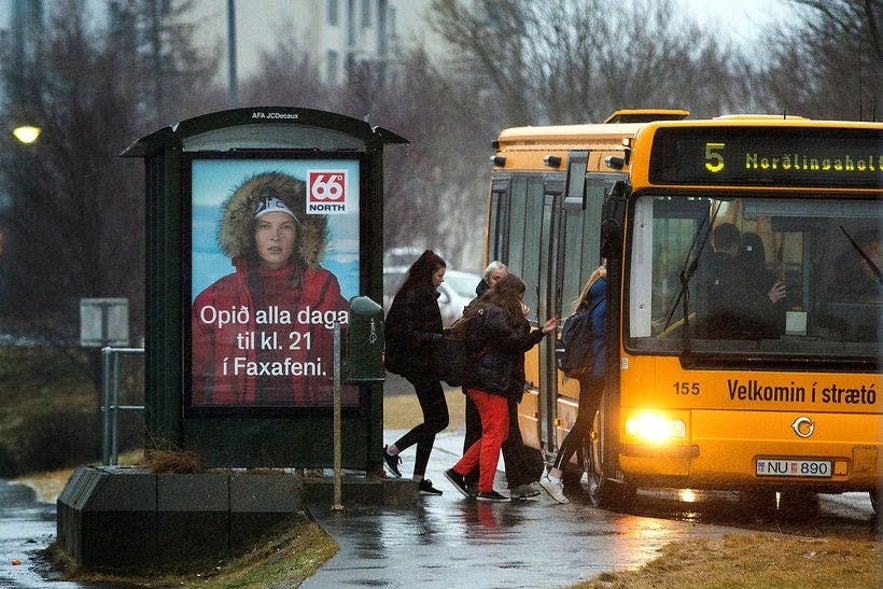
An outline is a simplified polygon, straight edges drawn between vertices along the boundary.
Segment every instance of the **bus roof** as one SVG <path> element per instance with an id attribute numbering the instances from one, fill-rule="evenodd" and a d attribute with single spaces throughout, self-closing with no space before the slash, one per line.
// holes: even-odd
<path id="1" fill-rule="evenodd" d="M 528 147 L 533 144 L 548 146 L 559 144 L 565 145 L 573 143 L 585 144 L 587 140 L 603 144 L 637 136 L 641 130 L 651 126 L 750 126 L 775 124 L 775 126 L 799 126 L 861 128 L 879 128 L 881 123 L 855 121 L 827 120 L 816 120 L 793 115 L 749 114 L 733 114 L 707 119 L 684 120 L 675 116 L 628 122 L 618 122 L 560 125 L 512 127 L 501 131 L 498 140 L 494 145 L 494 149 L 501 149 L 509 145 L 518 145 Z M 628 120 L 627 116 L 617 117 L 621 113 L 634 113 L 643 116 L 653 113 L 686 113 L 686 111 L 618 111 L 606 121 Z"/>
<path id="2" fill-rule="evenodd" d="M 502 130 L 493 145 L 496 154 L 490 157 L 496 170 L 526 170 L 543 171 L 565 167 L 572 152 L 588 152 L 587 171 L 604 172 L 632 170 L 638 183 L 648 182 L 646 163 L 650 151 L 657 142 L 656 138 L 677 136 L 687 143 L 696 143 L 701 137 L 706 144 L 695 147 L 698 158 L 709 157 L 707 147 L 725 139 L 742 144 L 747 136 L 754 138 L 754 146 L 778 144 L 785 138 L 791 138 L 792 152 L 778 155 L 793 157 L 798 146 L 808 152 L 801 152 L 801 157 L 812 157 L 821 146 L 831 146 L 833 141 L 859 141 L 863 157 L 883 158 L 878 149 L 869 144 L 867 133 L 879 132 L 883 127 L 883 123 L 853 121 L 815 120 L 792 115 L 746 114 L 727 115 L 709 119 L 683 120 L 684 111 L 669 111 L 667 117 L 641 121 L 635 119 L 665 115 L 665 111 L 619 111 L 607 121 L 626 121 L 634 114 L 631 122 L 514 127 Z"/>
<path id="3" fill-rule="evenodd" d="M 661 120 L 681 120 L 689 116 L 689 112 L 685 110 L 663 109 L 623 109 L 615 112 L 604 121 L 605 124 L 622 123 L 632 123 L 649 122 Z"/>
<path id="4" fill-rule="evenodd" d="M 586 124 L 516 127 L 505 129 L 500 132 L 498 143 L 494 148 L 502 148 L 509 144 L 529 145 L 533 143 L 546 145 L 557 143 L 565 144 L 576 143 L 584 143 L 587 138 L 601 142 L 617 141 L 625 137 L 633 137 L 648 123 L 629 123 L 625 124 Z"/>

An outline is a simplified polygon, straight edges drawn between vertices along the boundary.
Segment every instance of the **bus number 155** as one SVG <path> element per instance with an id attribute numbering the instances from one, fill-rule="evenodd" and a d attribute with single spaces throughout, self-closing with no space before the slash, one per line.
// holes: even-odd
<path id="1" fill-rule="evenodd" d="M 684 395 L 700 395 L 700 386 L 698 382 L 676 382 L 672 385 L 674 386 L 675 394 Z"/>

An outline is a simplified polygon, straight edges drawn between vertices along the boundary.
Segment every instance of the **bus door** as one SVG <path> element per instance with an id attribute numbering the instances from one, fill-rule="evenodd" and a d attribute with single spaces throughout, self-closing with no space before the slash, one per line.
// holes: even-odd
<path id="1" fill-rule="evenodd" d="M 547 318 L 560 313 L 560 277 L 562 273 L 557 245 L 561 240 L 563 191 L 565 184 L 564 179 L 557 175 L 544 178 L 544 188 L 543 211 L 537 261 L 538 278 L 537 282 L 538 302 L 535 317 L 540 327 Z M 539 365 L 537 386 L 539 391 L 540 419 L 538 424 L 540 440 L 547 451 L 557 447 L 556 436 L 558 384 L 555 354 L 556 344 L 556 337 L 547 337 L 540 341 L 538 359 Z"/>
<path id="2" fill-rule="evenodd" d="M 601 230 L 604 220 L 604 203 L 616 183 L 626 179 L 624 174 L 588 173 L 585 166 L 590 152 L 572 152 L 569 164 L 568 180 L 562 207 L 559 235 L 556 240 L 557 280 L 556 307 L 563 320 L 571 313 L 584 285 L 592 273 L 602 263 L 601 246 Z M 559 425 L 557 444 L 561 441 L 576 417 L 579 398 L 579 382 L 564 379 L 559 372 L 557 376 L 557 395 L 555 411 Z M 619 283 L 615 270 L 621 266 L 618 260 L 608 260 L 608 315 L 616 316 L 618 307 L 616 294 Z M 615 329 L 608 328 L 609 342 L 607 347 L 609 359 L 618 356 L 618 346 L 614 345 L 618 340 L 614 333 Z M 616 400 L 617 379 L 610 375 L 605 380 L 609 386 L 605 398 Z M 618 325 L 618 321 L 611 321 L 609 316 L 608 325 Z"/>
<path id="3" fill-rule="evenodd" d="M 513 171 L 506 174 L 495 175 L 492 180 L 488 230 L 488 259 L 503 261 L 512 272 L 521 277 L 527 286 L 523 302 L 530 308 L 528 318 L 534 326 L 544 323 L 547 318 L 560 310 L 552 301 L 556 301 L 556 276 L 558 272 L 555 257 L 558 227 L 564 181 L 562 173 L 539 173 L 535 171 Z M 526 354 L 525 373 L 527 388 L 519 410 L 519 420 L 523 438 L 527 445 L 539 448 L 548 440 L 554 431 L 555 381 L 554 338 L 545 338 L 541 344 Z"/>

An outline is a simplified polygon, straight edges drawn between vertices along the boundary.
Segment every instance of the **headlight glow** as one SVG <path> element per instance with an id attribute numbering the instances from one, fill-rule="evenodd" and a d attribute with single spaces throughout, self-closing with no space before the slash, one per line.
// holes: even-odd
<path id="1" fill-rule="evenodd" d="M 642 413 L 642 414 L 628 418 L 625 423 L 625 427 L 628 434 L 642 438 L 647 441 L 655 443 L 663 443 L 668 441 L 673 438 L 682 438 L 686 437 L 686 425 L 682 420 L 676 419 L 671 419 L 658 414 L 650 413 Z"/>

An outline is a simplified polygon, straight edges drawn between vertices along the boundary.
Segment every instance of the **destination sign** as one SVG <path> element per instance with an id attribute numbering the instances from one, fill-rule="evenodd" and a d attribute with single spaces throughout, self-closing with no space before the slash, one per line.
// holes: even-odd
<path id="1" fill-rule="evenodd" d="M 653 184 L 694 184 L 752 186 L 880 188 L 883 181 L 883 129 L 853 129 L 818 127 L 682 127 L 678 128 L 661 128 L 656 131 L 650 157 L 649 178 Z"/>

